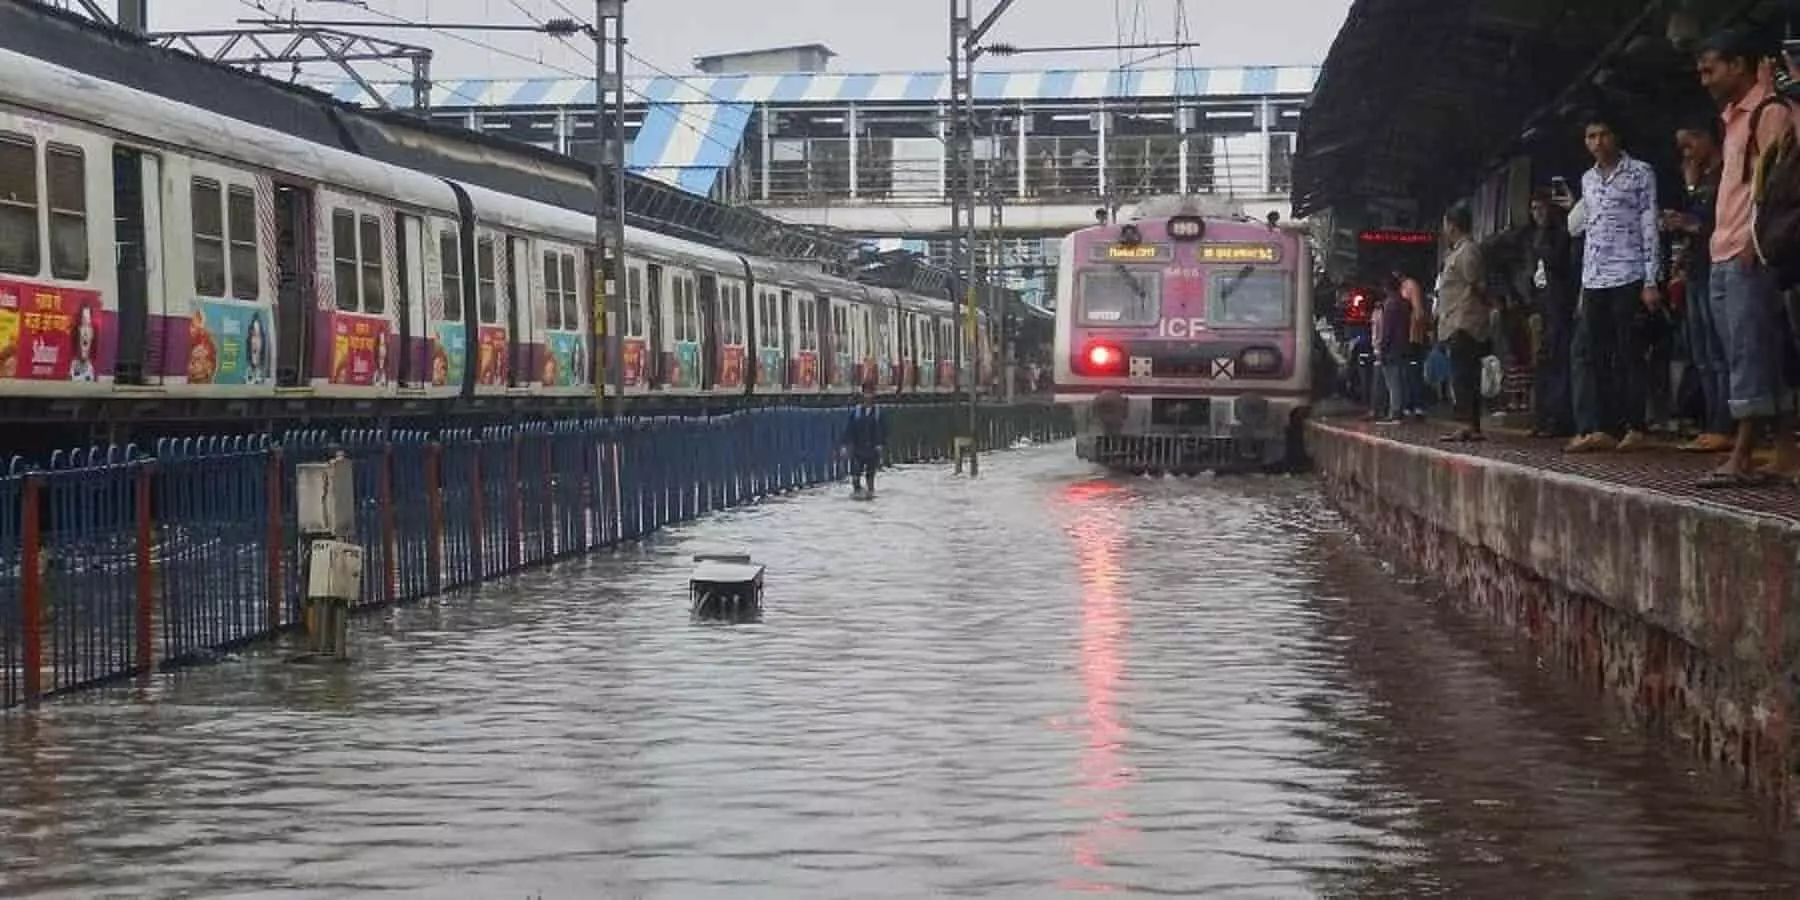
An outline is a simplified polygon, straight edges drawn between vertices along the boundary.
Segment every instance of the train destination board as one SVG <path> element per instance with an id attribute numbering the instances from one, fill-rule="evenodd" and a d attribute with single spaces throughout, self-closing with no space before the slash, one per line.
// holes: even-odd
<path id="1" fill-rule="evenodd" d="M 1110 244 L 1095 248 L 1094 254 L 1098 259 L 1117 262 L 1157 262 L 1171 259 L 1170 247 L 1165 244 Z"/>
<path id="2" fill-rule="evenodd" d="M 1207 243 L 1199 246 L 1198 253 L 1199 262 L 1208 263 L 1274 263 L 1280 260 L 1280 246 L 1273 244 L 1249 243 Z"/>

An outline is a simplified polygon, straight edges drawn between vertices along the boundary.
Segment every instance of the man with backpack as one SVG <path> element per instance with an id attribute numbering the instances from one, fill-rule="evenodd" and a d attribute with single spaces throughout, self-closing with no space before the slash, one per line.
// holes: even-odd
<path id="1" fill-rule="evenodd" d="M 1702 487 L 1744 487 L 1800 473 L 1800 453 L 1784 414 L 1789 408 L 1789 390 L 1782 371 L 1789 335 L 1776 269 L 1765 261 L 1757 246 L 1758 178 L 1766 152 L 1789 142 L 1794 119 L 1786 102 L 1774 93 L 1762 67 L 1766 56 L 1756 36 L 1748 30 L 1734 29 L 1716 34 L 1701 45 L 1698 63 L 1699 81 L 1722 107 L 1723 164 L 1716 202 L 1716 222 L 1710 242 L 1709 298 L 1725 352 L 1728 371 L 1729 410 L 1736 425 L 1735 443 L 1728 459 L 1698 484 Z M 1767 468 L 1755 469 L 1753 455 L 1760 426 L 1774 424 L 1774 456 Z"/>

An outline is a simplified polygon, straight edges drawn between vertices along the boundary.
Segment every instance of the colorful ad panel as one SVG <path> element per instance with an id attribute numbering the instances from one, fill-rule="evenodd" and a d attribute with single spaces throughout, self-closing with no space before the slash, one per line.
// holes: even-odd
<path id="1" fill-rule="evenodd" d="M 357 386 L 382 386 L 388 383 L 390 328 L 388 319 L 338 312 L 331 316 L 333 342 L 330 383 Z"/>
<path id="2" fill-rule="evenodd" d="M 95 291 L 0 279 L 0 377 L 28 380 L 94 382 L 110 363 L 110 344 L 103 341 L 111 329 L 111 314 L 102 309 L 99 294 Z"/>
<path id="3" fill-rule="evenodd" d="M 271 376 L 274 347 L 267 310 L 255 305 L 197 299 L 193 301 L 189 325 L 187 379 L 190 384 L 259 385 L 267 383 Z"/>
<path id="4" fill-rule="evenodd" d="M 541 374 L 541 382 L 547 386 L 568 387 L 584 384 L 587 376 L 586 341 L 582 335 L 574 333 L 552 333 L 547 334 L 547 346 Z"/>
<path id="5" fill-rule="evenodd" d="M 439 323 L 436 328 L 437 333 L 431 351 L 431 384 L 435 387 L 458 387 L 462 386 L 467 359 L 466 330 L 461 323 Z"/>

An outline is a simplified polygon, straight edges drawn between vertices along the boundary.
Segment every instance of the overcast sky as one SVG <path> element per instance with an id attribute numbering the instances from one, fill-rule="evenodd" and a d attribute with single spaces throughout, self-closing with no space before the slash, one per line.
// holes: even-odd
<path id="1" fill-rule="evenodd" d="M 944 70 L 948 35 L 948 3 L 928 0 L 626 0 L 625 19 L 631 53 L 676 76 L 693 74 L 692 57 L 709 53 L 811 42 L 824 43 L 840 54 L 831 67 L 840 72 Z M 1183 65 L 1314 65 L 1321 62 L 1350 5 L 1346 0 L 1018 0 L 989 38 L 1023 46 L 1175 41 L 1177 6 L 1187 4 L 1190 40 L 1198 44 Z M 258 17 L 257 5 L 282 16 L 295 11 L 303 19 L 352 19 L 371 23 L 367 33 L 432 47 L 434 78 L 586 75 L 591 69 L 591 42 L 578 49 L 538 35 L 462 32 L 463 41 L 441 32 L 380 30 L 374 24 L 398 19 L 421 23 L 529 23 L 557 17 L 592 16 L 591 0 L 151 0 L 149 26 L 154 31 L 230 27 L 238 17 Z M 1119 54 L 1109 51 L 1061 56 L 1026 56 L 982 61 L 981 68 L 1113 67 Z M 977 20 L 992 8 L 994 0 L 974 0 Z"/>

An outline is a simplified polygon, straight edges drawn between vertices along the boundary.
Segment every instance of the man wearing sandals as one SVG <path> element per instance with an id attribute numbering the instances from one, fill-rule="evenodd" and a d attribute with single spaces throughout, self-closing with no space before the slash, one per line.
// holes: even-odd
<path id="1" fill-rule="evenodd" d="M 1732 487 L 1756 484 L 1800 473 L 1800 459 L 1792 429 L 1778 419 L 1789 404 L 1782 368 L 1785 334 L 1782 319 L 1784 312 L 1771 271 L 1758 260 L 1751 236 L 1754 195 L 1754 167 L 1757 148 L 1771 147 L 1792 124 L 1789 107 L 1774 95 L 1761 63 L 1763 54 L 1753 33 L 1734 29 L 1709 38 L 1701 47 L 1698 63 L 1699 81 L 1722 107 L 1723 165 L 1716 201 L 1716 223 L 1710 243 L 1710 301 L 1727 360 L 1729 408 L 1736 425 L 1735 445 L 1726 461 L 1700 483 L 1704 487 Z M 1753 455 L 1759 425 L 1774 423 L 1773 458 L 1767 468 L 1755 469 Z"/>
<path id="2" fill-rule="evenodd" d="M 1581 177 L 1581 199 L 1586 211 L 1581 292 L 1577 309 L 1572 359 L 1574 413 L 1580 434 L 1566 446 L 1567 453 L 1640 450 L 1645 441 L 1648 369 L 1643 323 L 1646 313 L 1660 307 L 1660 211 L 1657 204 L 1655 173 L 1648 164 L 1623 152 L 1609 120 L 1595 115 L 1584 128 L 1584 141 L 1596 164 Z"/>
<path id="3" fill-rule="evenodd" d="M 1466 206 L 1458 205 L 1446 212 L 1443 230 L 1450 249 L 1444 260 L 1437 308 L 1439 341 L 1444 345 L 1451 363 L 1453 392 L 1459 418 L 1468 424 L 1445 436 L 1442 440 L 1460 442 L 1482 440 L 1481 419 L 1481 361 L 1489 352 L 1489 338 L 1492 321 L 1491 308 L 1483 292 L 1486 280 L 1479 248 L 1472 238 L 1472 214 Z"/>

